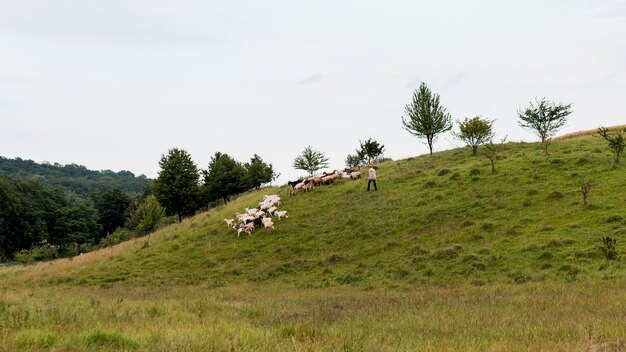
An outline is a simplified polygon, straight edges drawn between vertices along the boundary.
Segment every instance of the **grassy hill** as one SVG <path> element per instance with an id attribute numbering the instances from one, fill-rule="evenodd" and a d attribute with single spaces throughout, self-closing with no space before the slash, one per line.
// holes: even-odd
<path id="1" fill-rule="evenodd" d="M 623 261 L 607 261 L 598 250 L 604 235 L 617 239 L 619 248 L 626 240 L 624 174 L 622 167 L 612 168 L 608 150 L 598 138 L 587 137 L 552 144 L 548 158 L 544 156 L 535 144 L 507 143 L 496 166 L 498 172 L 492 175 L 486 158 L 471 156 L 467 149 L 458 149 L 411 159 L 384 163 L 379 170 L 379 191 L 365 192 L 365 181 L 342 181 L 288 198 L 285 188 L 267 189 L 240 197 L 226 206 L 197 216 L 163 230 L 152 237 L 148 247 L 137 251 L 128 251 L 82 268 L 63 273 L 60 280 L 73 285 L 158 285 L 201 284 L 217 286 L 235 282 L 285 282 L 308 287 L 321 287 L 346 284 L 366 287 L 397 286 L 429 283 L 444 284 L 467 280 L 474 283 L 592 279 L 613 280 L 624 275 Z M 233 231 L 227 229 L 222 219 L 257 203 L 265 194 L 278 193 L 284 200 L 282 208 L 289 211 L 290 219 L 276 221 L 276 230 L 272 234 L 257 230 L 252 237 L 237 238 Z M 582 205 L 581 182 L 593 182 L 588 206 Z"/>
<path id="2" fill-rule="evenodd" d="M 54 297 L 69 300 L 85 309 L 77 323 L 67 323 L 68 337 L 63 339 L 54 324 L 31 322 L 13 326 L 6 319 L 3 325 L 22 332 L 0 335 L 8 345 L 41 350 L 47 335 L 53 336 L 51 345 L 74 350 L 112 349 L 181 350 L 619 350 L 626 347 L 626 329 L 621 322 L 624 312 L 626 217 L 623 166 L 611 167 L 612 158 L 602 139 L 587 135 L 552 143 L 547 158 L 537 144 L 506 143 L 492 175 L 488 160 L 463 148 L 379 165 L 379 191 L 366 192 L 366 180 L 345 180 L 288 198 L 286 186 L 242 195 L 225 206 L 190 218 L 143 238 L 69 260 L 0 270 L 7 301 L 3 312 L 22 311 L 23 304 L 42 309 L 40 319 L 55 314 L 49 306 Z M 277 221 L 273 234 L 261 229 L 240 239 L 221 220 L 258 203 L 264 194 L 279 193 L 290 218 Z M 607 260 L 600 251 L 603 235 L 617 239 L 618 260 Z M 592 181 L 589 205 L 582 205 L 581 185 Z M 18 297 L 24 289 L 32 294 L 29 303 L 20 303 Z M 72 314 L 70 308 L 59 303 L 60 319 Z"/>

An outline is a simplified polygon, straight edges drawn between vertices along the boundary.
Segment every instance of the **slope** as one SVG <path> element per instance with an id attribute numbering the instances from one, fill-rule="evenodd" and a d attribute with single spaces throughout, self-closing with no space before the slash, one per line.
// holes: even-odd
<path id="1" fill-rule="evenodd" d="M 154 233 L 148 243 L 145 238 L 125 245 L 124 250 L 110 249 L 93 255 L 94 260 L 77 258 L 74 263 L 60 260 L 58 265 L 45 265 L 7 271 L 2 275 L 34 283 L 110 287 L 199 285 L 210 287 L 249 282 L 287 283 L 300 287 L 319 287 L 351 285 L 369 289 L 379 287 L 405 287 L 424 284 L 446 285 L 461 282 L 477 285 L 513 282 L 595 280 L 613 282 L 625 276 L 623 259 L 610 261 L 601 256 L 602 236 L 617 238 L 618 252 L 626 239 L 623 204 L 625 200 L 623 167 L 612 168 L 610 152 L 598 137 L 584 136 L 553 143 L 548 157 L 544 157 L 538 144 L 506 143 L 503 147 L 496 174 L 491 174 L 487 158 L 473 156 L 466 148 L 381 164 L 379 171 L 379 192 L 365 192 L 365 181 L 344 180 L 289 199 L 286 187 L 266 189 L 241 196 L 226 206 L 203 213 Z M 278 193 L 283 197 L 283 208 L 289 211 L 290 218 L 276 222 L 276 230 L 271 234 L 259 229 L 250 237 L 237 238 L 233 231 L 227 229 L 222 219 L 259 202 L 263 194 Z M 583 206 L 580 186 L 588 181 L 593 183 L 589 206 Z"/>

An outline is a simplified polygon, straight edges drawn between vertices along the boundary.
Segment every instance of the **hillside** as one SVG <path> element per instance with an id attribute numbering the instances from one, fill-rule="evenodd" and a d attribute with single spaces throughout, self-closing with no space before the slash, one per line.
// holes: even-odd
<path id="1" fill-rule="evenodd" d="M 115 172 L 108 170 L 95 171 L 87 169 L 85 166 L 73 164 L 66 165 L 54 164 L 43 164 L 37 163 L 31 160 L 26 160 L 19 158 L 11 159 L 0 156 L 0 173 L 19 180 L 36 180 L 47 186 L 59 189 L 69 190 L 77 194 L 85 196 L 90 193 L 107 189 L 118 189 L 130 195 L 135 195 L 140 194 L 151 181 L 143 175 L 135 176 L 131 171 L 123 171 Z"/>
<path id="2" fill-rule="evenodd" d="M 610 151 L 598 137 L 585 137 L 552 143 L 549 157 L 544 157 L 537 144 L 505 143 L 495 174 L 491 174 L 489 163 L 485 157 L 473 157 L 466 148 L 381 164 L 379 171 L 379 192 L 365 192 L 365 181 L 343 181 L 289 198 L 286 187 L 262 190 L 241 196 L 224 207 L 201 214 L 153 234 L 146 248 L 140 239 L 131 250 L 119 251 L 103 260 L 82 259 L 80 266 L 67 264 L 67 270 L 39 273 L 50 282 L 73 286 L 155 286 L 196 285 L 217 286 L 246 282 L 290 283 L 300 287 L 320 287 L 346 285 L 368 288 L 468 282 L 475 285 L 540 281 L 600 280 L 610 282 L 625 277 L 623 259 L 608 262 L 599 251 L 603 235 L 615 238 L 620 252 L 626 239 L 626 225 L 624 218 L 623 167 L 612 168 Z M 289 211 L 289 219 L 278 221 L 273 234 L 258 229 L 252 237 L 243 236 L 238 239 L 233 231 L 227 229 L 222 219 L 257 203 L 263 194 L 279 193 L 284 199 L 282 208 Z M 583 181 L 593 183 L 588 206 L 583 206 L 580 187 Z"/>

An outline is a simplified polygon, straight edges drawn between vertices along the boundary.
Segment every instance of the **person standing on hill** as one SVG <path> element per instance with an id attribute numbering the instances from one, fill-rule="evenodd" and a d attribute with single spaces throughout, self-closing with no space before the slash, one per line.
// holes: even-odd
<path id="1" fill-rule="evenodd" d="M 377 191 L 376 178 L 377 177 L 376 172 L 374 165 L 370 165 L 372 164 L 368 165 L 369 168 L 368 173 L 368 186 L 367 191 L 370 191 L 370 187 L 371 183 L 373 183 L 375 190 L 376 191 Z"/>

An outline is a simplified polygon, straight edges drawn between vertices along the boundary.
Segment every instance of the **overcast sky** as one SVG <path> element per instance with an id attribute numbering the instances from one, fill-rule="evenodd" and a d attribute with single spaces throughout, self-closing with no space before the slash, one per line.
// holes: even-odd
<path id="1" fill-rule="evenodd" d="M 538 96 L 573 105 L 573 113 L 562 133 L 626 123 L 626 0 L 426 1 L 355 1 L 129 0 L 86 1 L 82 0 L 0 0 L 0 156 L 83 165 L 91 169 L 127 170 L 153 178 L 157 176 L 159 158 L 174 146 L 188 151 L 200 168 L 206 169 L 211 156 L 218 150 L 245 162 L 257 152 L 281 174 L 280 183 L 303 173 L 292 169 L 291 162 L 308 144 L 329 155 L 332 169 L 342 168 L 346 156 L 358 146 L 358 141 L 371 137 L 386 145 L 386 155 L 395 159 L 427 153 L 427 146 L 401 128 L 401 117 L 414 89 L 423 81 L 438 94 L 455 121 L 476 115 L 495 120 L 496 133 L 515 141 L 537 141 L 537 137 L 517 126 L 516 110 Z M 448 133 L 436 140 L 436 151 L 462 145 Z"/>

